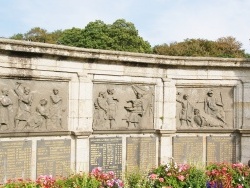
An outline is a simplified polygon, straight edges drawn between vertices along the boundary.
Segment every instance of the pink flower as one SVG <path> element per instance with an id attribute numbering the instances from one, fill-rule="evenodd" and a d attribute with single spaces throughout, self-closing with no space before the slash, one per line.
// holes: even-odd
<path id="1" fill-rule="evenodd" d="M 179 167 L 179 172 L 185 171 L 189 169 L 190 168 L 188 164 L 180 164 L 178 165 Z"/>
<path id="2" fill-rule="evenodd" d="M 113 171 L 109 171 L 108 174 L 112 176 L 114 176 L 114 172 Z"/>
<path id="3" fill-rule="evenodd" d="M 176 177 L 181 181 L 184 181 L 185 177 L 182 175 L 180 175 Z"/>
<path id="4" fill-rule="evenodd" d="M 107 180 L 106 182 L 108 186 L 109 187 L 113 187 L 114 183 L 114 180 Z"/>
<path id="5" fill-rule="evenodd" d="M 241 163 L 236 163 L 238 164 L 233 164 L 233 167 L 241 167 L 245 166 Z"/>
<path id="6" fill-rule="evenodd" d="M 119 179 L 116 179 L 115 182 L 118 186 L 120 188 L 120 187 L 124 187 L 124 183 Z"/>
<path id="7" fill-rule="evenodd" d="M 159 178 L 159 180 L 161 183 L 164 182 L 164 178 Z"/>
<path id="8" fill-rule="evenodd" d="M 149 178 L 154 180 L 155 179 L 157 178 L 157 174 L 151 174 L 149 177 Z"/>
<path id="9" fill-rule="evenodd" d="M 239 184 L 238 183 L 237 188 L 243 188 L 243 186 Z"/>

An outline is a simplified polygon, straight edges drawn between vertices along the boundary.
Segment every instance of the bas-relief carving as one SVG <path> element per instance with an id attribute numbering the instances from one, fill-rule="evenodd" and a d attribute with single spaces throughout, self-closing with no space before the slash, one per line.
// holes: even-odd
<path id="1" fill-rule="evenodd" d="M 154 87 L 147 85 L 120 85 L 116 84 L 112 85 L 98 84 L 94 84 L 94 104 L 93 127 L 94 130 L 123 129 L 153 129 L 153 113 L 154 91 Z"/>
<path id="2" fill-rule="evenodd" d="M 219 88 L 178 88 L 177 91 L 176 102 L 177 100 L 177 129 L 200 128 L 233 128 L 233 87 L 221 87 Z"/>
<path id="3" fill-rule="evenodd" d="M 62 106 L 67 104 L 67 100 L 68 93 L 67 86 L 67 82 L 39 81 L 32 80 L 34 81 L 7 79 L 2 79 L 0 82 L 0 87 L 2 94 L 0 98 L 0 131 L 20 131 L 61 130 L 65 130 L 67 125 L 66 126 L 67 119 L 65 116 L 63 119 L 63 114 L 67 115 L 66 114 L 67 108 Z"/>

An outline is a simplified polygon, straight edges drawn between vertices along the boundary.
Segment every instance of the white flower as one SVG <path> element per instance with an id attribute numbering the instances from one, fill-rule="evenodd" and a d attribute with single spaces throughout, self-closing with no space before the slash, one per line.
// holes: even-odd
<path id="1" fill-rule="evenodd" d="M 174 167 L 176 170 L 178 166 L 176 162 L 175 162 Z"/>

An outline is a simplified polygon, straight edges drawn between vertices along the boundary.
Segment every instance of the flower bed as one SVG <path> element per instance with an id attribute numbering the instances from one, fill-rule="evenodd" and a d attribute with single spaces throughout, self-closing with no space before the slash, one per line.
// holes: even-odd
<path id="1" fill-rule="evenodd" d="M 181 164 L 177 165 L 176 163 L 171 163 L 169 164 L 161 165 L 157 168 L 152 170 L 149 176 L 150 180 L 153 182 L 152 184 L 154 188 L 168 187 L 169 188 L 209 188 L 250 188 L 250 168 L 242 163 L 233 164 L 221 163 L 210 163 L 207 167 L 203 168 L 198 168 L 195 166 L 191 166 L 187 164 Z"/>
<path id="2" fill-rule="evenodd" d="M 242 163 L 233 164 L 217 163 L 210 164 L 206 167 L 198 167 L 194 165 L 184 164 L 169 163 L 167 164 L 161 165 L 153 169 L 149 172 L 143 173 L 135 172 L 125 175 L 124 182 L 120 179 L 116 178 L 114 172 L 111 171 L 106 173 L 99 167 L 92 170 L 92 172 L 88 174 L 84 173 L 80 173 L 72 175 L 66 178 L 61 177 L 53 178 L 52 176 L 46 175 L 39 176 L 36 181 L 26 180 L 21 179 L 10 180 L 0 187 L 5 188 L 72 188 L 143 188 L 250 188 L 250 168 Z"/>

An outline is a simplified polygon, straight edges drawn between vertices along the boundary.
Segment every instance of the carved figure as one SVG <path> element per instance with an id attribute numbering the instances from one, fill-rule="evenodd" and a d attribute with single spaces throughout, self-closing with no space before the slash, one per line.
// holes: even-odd
<path id="1" fill-rule="evenodd" d="M 194 109 L 194 115 L 193 119 L 196 125 L 200 127 L 203 127 L 208 126 L 207 120 L 202 116 L 201 117 L 200 110 L 198 109 Z"/>
<path id="2" fill-rule="evenodd" d="M 2 131 L 2 127 L 5 126 L 6 126 L 5 130 L 11 128 L 12 128 L 13 124 L 12 120 L 10 118 L 13 111 L 12 105 L 13 105 L 12 101 L 11 100 L 8 96 L 9 94 L 9 90 L 7 88 L 3 88 L 2 91 L 2 96 L 0 98 L 0 128 Z"/>
<path id="3" fill-rule="evenodd" d="M 119 102 L 119 101 L 116 97 L 115 99 L 114 93 L 114 89 L 107 89 L 107 94 L 108 92 L 107 99 L 107 103 L 108 107 L 107 112 L 107 116 L 109 120 L 110 124 L 110 128 L 114 128 L 116 124 L 116 120 L 117 106 L 117 102 Z"/>
<path id="4" fill-rule="evenodd" d="M 49 118 L 50 113 L 49 112 L 48 108 L 47 107 L 47 100 L 45 99 L 41 99 L 39 103 L 39 106 L 36 107 L 36 111 L 35 124 L 35 128 L 43 128 L 47 129 L 47 122 Z"/>
<path id="5" fill-rule="evenodd" d="M 225 113 L 223 109 L 223 105 L 221 93 L 220 95 L 221 99 L 219 102 L 213 95 L 213 90 L 209 90 L 207 94 L 207 96 L 204 100 L 204 109 L 205 113 L 206 113 L 216 118 L 224 123 L 226 123 L 225 120 Z"/>
<path id="6" fill-rule="evenodd" d="M 50 124 L 55 128 L 62 128 L 62 111 L 63 113 L 62 104 L 62 99 L 59 95 L 59 90 L 55 88 L 53 89 L 53 93 L 50 97 L 52 104 L 50 108 L 50 122 L 51 120 Z"/>
<path id="7" fill-rule="evenodd" d="M 135 100 L 131 100 L 127 101 L 127 103 L 131 103 L 131 106 L 126 106 L 124 107 L 128 112 L 126 119 L 126 120 L 128 124 L 128 128 L 132 125 L 134 125 L 134 127 L 138 127 L 138 125 L 139 125 L 144 112 L 143 104 L 143 100 L 142 99 L 143 95 L 139 93 L 136 93 L 136 98 Z"/>
<path id="8" fill-rule="evenodd" d="M 141 128 L 152 128 L 153 124 L 153 95 L 154 97 L 153 89 L 150 87 L 149 86 L 133 85 L 132 88 L 133 89 L 135 93 L 140 93 L 142 95 L 143 107 L 143 114 L 142 118 L 140 122 L 141 126 Z"/>
<path id="9" fill-rule="evenodd" d="M 183 125 L 185 126 L 191 127 L 193 126 L 192 123 L 194 111 L 194 109 L 193 105 L 189 102 L 188 97 L 188 95 L 184 94 L 182 98 L 183 99 L 179 99 L 179 97 L 177 97 L 176 101 L 180 103 L 182 108 L 180 113 L 179 114 L 179 119 L 182 127 Z M 177 92 L 177 96 L 179 96 L 182 94 L 178 93 Z"/>
<path id="10" fill-rule="evenodd" d="M 107 127 L 106 126 L 106 121 L 108 118 L 107 116 L 108 106 L 106 97 L 105 92 L 99 92 L 99 94 L 95 102 L 94 103 L 95 110 L 94 114 L 93 127 L 94 129 L 98 127 L 99 126 Z"/>
<path id="11" fill-rule="evenodd" d="M 18 97 L 18 108 L 17 113 L 15 117 L 15 128 L 19 128 L 23 129 L 28 127 L 29 126 L 30 126 L 31 108 L 33 97 L 30 93 L 30 89 L 27 87 L 23 87 L 21 88 L 22 83 L 17 82 L 16 85 L 16 89 L 15 87 L 14 91 Z"/>

